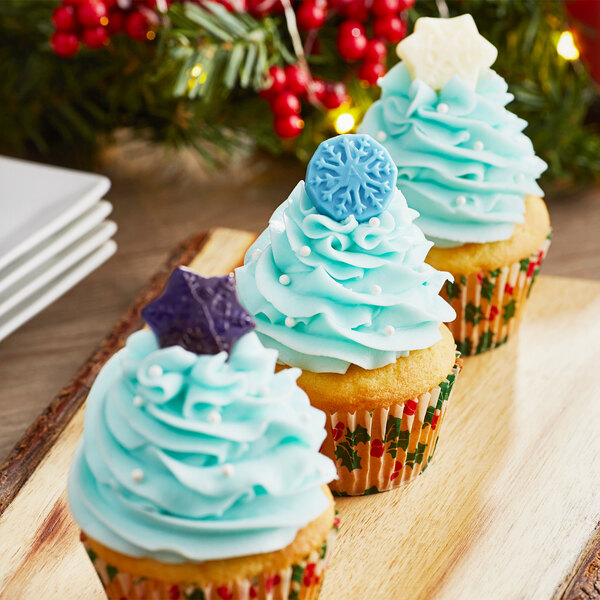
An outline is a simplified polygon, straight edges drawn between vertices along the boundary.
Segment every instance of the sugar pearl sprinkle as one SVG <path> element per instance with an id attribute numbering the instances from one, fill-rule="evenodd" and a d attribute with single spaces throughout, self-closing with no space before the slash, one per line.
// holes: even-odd
<path id="1" fill-rule="evenodd" d="M 391 336 L 395 333 L 395 329 L 393 326 L 389 325 L 384 328 L 384 334 L 389 337 L 390 336 Z"/>
<path id="2" fill-rule="evenodd" d="M 224 477 L 231 477 L 234 473 L 235 470 L 233 465 L 229 463 L 225 463 L 222 467 L 221 471 Z"/>
<path id="3" fill-rule="evenodd" d="M 292 317 L 288 316 L 285 320 L 285 325 L 290 328 L 294 327 L 296 323 L 295 319 Z"/>
<path id="4" fill-rule="evenodd" d="M 144 477 L 144 474 L 141 468 L 136 468 L 131 471 L 131 477 L 134 482 L 138 483 L 142 481 Z"/>
<path id="5" fill-rule="evenodd" d="M 456 198 L 456 202 L 457 206 L 462 206 L 466 204 L 467 200 L 465 196 L 461 195 Z"/>
<path id="6" fill-rule="evenodd" d="M 437 112 L 441 113 L 442 114 L 448 113 L 449 109 L 449 106 L 445 103 L 439 103 L 437 106 Z"/>
<path id="7" fill-rule="evenodd" d="M 251 254 L 251 256 L 252 260 L 257 261 L 261 254 L 261 250 L 259 249 L 254 249 Z"/>
<path id="8" fill-rule="evenodd" d="M 299 249 L 298 254 L 303 257 L 308 257 L 311 253 L 311 248 L 305 245 Z"/>
<path id="9" fill-rule="evenodd" d="M 217 424 L 221 423 L 222 419 L 222 418 L 221 414 L 216 410 L 214 410 L 207 414 L 207 421 L 211 424 Z"/>
<path id="10" fill-rule="evenodd" d="M 284 274 L 282 274 L 279 278 L 279 283 L 285 286 L 289 285 L 290 281 L 290 277 L 288 275 Z"/>
<path id="11" fill-rule="evenodd" d="M 387 138 L 387 134 L 383 131 L 379 131 L 376 133 L 376 137 L 377 141 L 384 142 Z"/>
<path id="12" fill-rule="evenodd" d="M 134 406 L 139 407 L 143 406 L 143 400 L 140 396 L 136 395 L 135 397 L 134 395 L 133 402 Z"/>
<path id="13" fill-rule="evenodd" d="M 276 233 L 282 233 L 285 231 L 285 227 L 283 222 L 281 221 L 272 221 L 270 224 L 270 228 Z"/>
<path id="14" fill-rule="evenodd" d="M 479 141 L 476 141 L 474 144 L 474 150 L 477 151 L 481 151 L 484 149 L 484 145 L 483 142 Z"/>
<path id="15" fill-rule="evenodd" d="M 373 227 L 379 227 L 380 225 L 380 219 L 377 217 L 371 217 L 369 220 L 369 225 Z"/>
<path id="16" fill-rule="evenodd" d="M 149 376 L 155 378 L 159 377 L 163 375 L 163 370 L 161 366 L 157 365 L 153 365 L 149 367 L 148 372 Z"/>
<path id="17" fill-rule="evenodd" d="M 381 294 L 382 290 L 381 286 L 377 285 L 379 284 L 374 284 L 371 289 L 371 290 L 374 295 L 378 295 Z"/>

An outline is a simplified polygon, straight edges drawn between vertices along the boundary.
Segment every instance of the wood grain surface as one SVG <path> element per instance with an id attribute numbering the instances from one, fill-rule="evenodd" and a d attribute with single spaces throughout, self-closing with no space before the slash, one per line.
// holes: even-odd
<path id="1" fill-rule="evenodd" d="M 436 458 L 426 473 L 407 488 L 363 498 L 344 498 L 337 501 L 342 523 L 339 540 L 320 600 L 355 599 L 389 600 L 450 599 L 590 599 L 600 586 L 598 576 L 600 537 L 594 533 L 600 519 L 600 393 L 596 384 L 597 360 L 600 348 L 600 283 L 543 276 L 537 281 L 519 334 L 504 347 L 484 355 L 466 359 L 443 428 Z M 0 519 L 0 597 L 10 600 L 103 599 L 102 591 L 69 514 L 65 494 L 66 472 L 82 428 L 83 408 L 79 410 Z M 240 260 L 244 249 L 255 237 L 249 233 L 216 232 L 192 266 L 204 274 L 228 273 Z"/>

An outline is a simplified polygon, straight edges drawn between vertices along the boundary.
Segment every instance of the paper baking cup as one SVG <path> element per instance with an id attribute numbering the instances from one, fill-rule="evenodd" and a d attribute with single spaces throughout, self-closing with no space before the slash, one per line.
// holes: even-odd
<path id="1" fill-rule="evenodd" d="M 320 550 L 315 550 L 303 560 L 283 570 L 228 582 L 201 586 L 184 582 L 173 584 L 155 579 L 136 576 L 120 570 L 118 566 L 109 564 L 95 553 L 85 539 L 83 543 L 98 574 L 107 596 L 111 600 L 317 600 L 325 572 L 337 534 L 337 525 L 338 521 L 336 516 L 335 524 Z"/>
<path id="2" fill-rule="evenodd" d="M 440 293 L 442 297 L 450 303 L 457 313 L 455 321 L 447 324 L 455 339 L 458 349 L 463 356 L 478 354 L 505 344 L 512 332 L 517 328 L 534 281 L 550 245 L 550 234 L 541 247 L 528 257 L 507 266 L 495 270 L 458 276 L 455 282 L 447 282 Z"/>
<path id="3" fill-rule="evenodd" d="M 329 485 L 335 495 L 366 495 L 393 489 L 413 480 L 428 466 L 436 448 L 440 429 L 460 366 L 458 360 L 451 373 L 436 387 L 412 400 L 372 411 L 340 412 L 329 414 L 326 422 L 327 436 L 321 451 L 335 462 L 339 478 Z"/>

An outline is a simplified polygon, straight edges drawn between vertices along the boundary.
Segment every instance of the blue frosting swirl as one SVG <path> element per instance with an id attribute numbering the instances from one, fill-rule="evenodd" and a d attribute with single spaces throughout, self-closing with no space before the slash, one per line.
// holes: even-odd
<path id="1" fill-rule="evenodd" d="M 86 533 L 108 547 L 131 556 L 151 557 L 166 562 L 200 561 L 261 553 L 280 549 L 291 543 L 299 530 L 320 515 L 329 504 L 320 486 L 335 478 L 335 465 L 318 451 L 325 436 L 323 412 L 311 407 L 305 393 L 294 382 L 301 372 L 296 368 L 274 374 L 277 353 L 262 346 L 253 331 L 238 339 L 230 354 L 198 355 L 177 346 L 161 349 L 154 333 L 146 330 L 131 335 L 124 348 L 103 367 L 88 397 L 83 438 L 76 452 L 69 479 L 69 502 L 76 521 Z"/>
<path id="2" fill-rule="evenodd" d="M 413 80 L 406 66 L 400 62 L 382 79 L 382 98 L 371 106 L 358 130 L 373 136 L 386 147 L 398 168 L 398 186 L 405 196 L 409 206 L 420 213 L 416 223 L 436 245 L 449 246 L 471 242 L 482 243 L 507 239 L 512 235 L 515 224 L 523 221 L 525 209 L 524 199 L 527 194 L 544 195 L 536 180 L 548 165 L 535 155 L 531 142 L 522 132 L 528 123 L 504 108 L 514 97 L 507 92 L 507 83 L 492 70 L 488 70 L 480 77 L 475 91 L 455 75 L 438 93 L 421 80 Z"/>
<path id="3" fill-rule="evenodd" d="M 351 363 L 367 369 L 382 367 L 413 350 L 430 347 L 440 339 L 439 324 L 455 319 L 455 311 L 437 294 L 449 274 L 437 271 L 423 262 L 431 245 L 413 222 L 418 213 L 408 208 L 402 194 L 397 190 L 389 206 L 375 219 L 360 224 L 352 215 L 340 222 L 317 212 L 300 181 L 287 201 L 274 212 L 268 227 L 247 252 L 244 266 L 235 271 L 239 299 L 255 317 L 256 330 L 264 344 L 278 350 L 280 362 L 316 372 L 345 373 Z"/>

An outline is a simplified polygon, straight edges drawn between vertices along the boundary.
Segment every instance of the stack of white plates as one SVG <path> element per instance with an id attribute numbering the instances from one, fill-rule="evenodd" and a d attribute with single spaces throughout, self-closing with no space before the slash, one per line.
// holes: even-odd
<path id="1" fill-rule="evenodd" d="M 0 341 L 71 288 L 115 253 L 116 245 L 112 238 L 117 228 L 114 222 L 106 219 L 113 206 L 102 198 L 110 186 L 110 181 L 103 176 L 47 166 L 8 158 L 0 157 Z"/>

